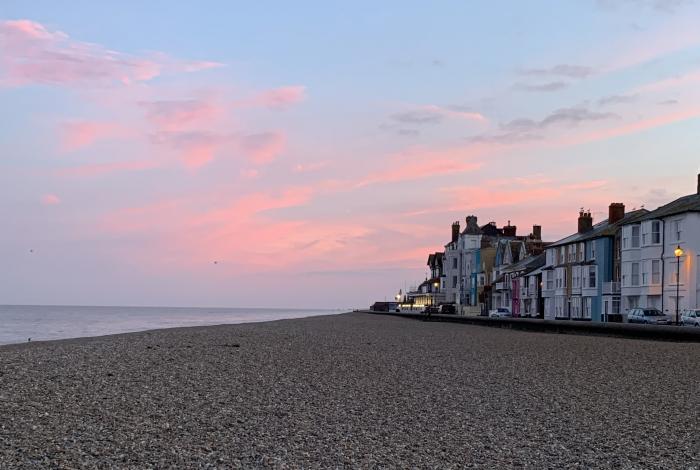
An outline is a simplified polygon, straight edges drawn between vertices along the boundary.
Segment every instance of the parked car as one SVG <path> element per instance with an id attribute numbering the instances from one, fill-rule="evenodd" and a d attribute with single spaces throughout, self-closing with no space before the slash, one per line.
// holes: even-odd
<path id="1" fill-rule="evenodd" d="M 698 327 L 700 327 L 700 309 L 689 309 L 691 310 L 686 310 L 682 313 L 680 321 L 682 325 L 688 325 Z"/>
<path id="2" fill-rule="evenodd" d="M 454 304 L 441 304 L 439 308 L 439 313 L 444 314 L 455 314 L 457 313 L 456 308 Z"/>
<path id="3" fill-rule="evenodd" d="M 438 306 L 431 305 L 424 307 L 423 313 L 430 314 L 435 313 L 439 313 L 439 309 Z"/>
<path id="4" fill-rule="evenodd" d="M 654 308 L 635 308 L 628 313 L 627 320 L 630 323 L 654 324 L 665 325 L 671 324 L 672 320 L 670 316 L 665 314 L 659 310 Z"/>
<path id="5" fill-rule="evenodd" d="M 492 317 L 497 318 L 501 318 L 512 317 L 512 314 L 509 308 L 505 307 L 500 307 L 489 311 L 489 316 Z"/>

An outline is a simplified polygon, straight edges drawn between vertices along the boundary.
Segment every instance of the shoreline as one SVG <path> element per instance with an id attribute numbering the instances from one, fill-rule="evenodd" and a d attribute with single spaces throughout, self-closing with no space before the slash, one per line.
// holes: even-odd
<path id="1" fill-rule="evenodd" d="M 353 312 L 344 314 L 216 326 L 181 327 L 104 336 L 14 345 L 0 349 L 0 466 L 4 468 L 108 467 L 131 468 L 285 468 L 407 468 L 565 468 L 687 468 L 700 465 L 700 456 L 694 439 L 698 431 L 696 400 L 700 378 L 698 344 L 661 342 L 528 332 L 431 322 Z M 639 433 L 655 438 L 640 440 Z"/>
<path id="2" fill-rule="evenodd" d="M 207 325 L 201 325 L 179 326 L 120 332 L 101 335 L 87 336 L 83 336 L 64 338 L 26 341 L 17 343 L 0 343 L 0 354 L 4 348 L 15 347 L 24 345 L 41 344 L 64 342 L 79 342 L 96 339 L 108 339 L 114 337 L 119 337 L 127 335 L 148 334 L 178 330 L 209 328 L 224 327 L 236 325 L 268 323 L 301 319 L 311 318 L 332 317 L 338 315 L 343 315 L 354 312 L 350 311 L 341 311 L 336 314 L 312 315 L 288 318 L 282 318 L 270 320 L 260 320 L 242 321 L 234 323 L 222 323 Z"/>
<path id="3" fill-rule="evenodd" d="M 291 320 L 299 318 L 306 318 L 318 316 L 324 316 L 341 315 L 348 312 L 344 310 L 338 310 L 337 313 L 327 313 L 333 310 L 325 310 L 319 309 L 314 311 L 325 313 L 319 315 L 311 313 L 307 315 L 284 318 L 264 319 L 251 319 L 253 320 L 242 319 L 229 323 L 215 323 L 196 325 L 169 326 L 158 328 L 152 328 L 148 327 L 140 329 L 110 333 L 90 335 L 74 336 L 63 338 L 35 339 L 32 336 L 32 341 L 22 341 L 14 343 L 4 343 L 0 342 L 0 351 L 5 347 L 33 343 L 45 343 L 53 341 L 63 341 L 76 340 L 90 338 L 98 338 L 112 336 L 147 332 L 172 329 L 185 328 L 195 328 L 216 326 L 235 325 L 250 323 L 260 323 L 284 320 Z M 279 309 L 279 311 L 313 312 L 315 309 Z M 97 307 L 99 308 L 122 309 L 139 309 L 143 307 Z M 61 308 L 71 308 L 74 306 L 57 306 Z M 160 309 L 169 309 L 169 307 L 152 307 Z M 188 307 L 182 307 L 183 310 L 193 310 Z M 260 310 L 266 310 L 277 311 L 276 309 L 257 309 Z M 93 308 L 83 306 L 79 308 Z M 33 306 L 23 306 L 18 307 L 34 307 Z M 205 306 L 202 310 L 208 310 Z M 201 307 L 195 307 L 197 310 Z M 249 309 L 240 309 L 246 311 Z"/>

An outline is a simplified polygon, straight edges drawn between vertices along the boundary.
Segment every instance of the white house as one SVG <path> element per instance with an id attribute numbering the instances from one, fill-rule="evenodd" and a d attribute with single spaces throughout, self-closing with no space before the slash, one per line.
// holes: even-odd
<path id="1" fill-rule="evenodd" d="M 458 303 L 460 294 L 459 284 L 460 280 L 460 250 L 459 246 L 460 228 L 459 222 L 452 223 L 452 234 L 451 241 L 444 246 L 443 269 L 443 275 L 441 281 L 442 290 L 445 295 L 445 301 L 448 303 Z"/>
<path id="2" fill-rule="evenodd" d="M 622 313 L 626 315 L 631 308 L 642 307 L 657 308 L 674 317 L 677 309 L 681 311 L 686 308 L 697 308 L 700 304 L 700 286 L 698 282 L 700 278 L 700 175 L 698 175 L 697 193 L 682 197 L 652 211 L 634 223 L 624 225 L 622 230 L 621 265 L 621 281 Z"/>

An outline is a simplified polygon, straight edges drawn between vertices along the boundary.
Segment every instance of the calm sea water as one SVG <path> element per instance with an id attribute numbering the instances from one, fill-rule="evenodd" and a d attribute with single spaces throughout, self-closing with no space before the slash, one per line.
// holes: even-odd
<path id="1" fill-rule="evenodd" d="M 349 310 L 279 309 L 232 308 L 182 308 L 160 307 L 98 307 L 76 306 L 0 306 L 0 344 L 6 344 L 24 342 L 30 337 L 33 341 L 95 336 L 163 328 L 256 322 L 341 313 Z"/>

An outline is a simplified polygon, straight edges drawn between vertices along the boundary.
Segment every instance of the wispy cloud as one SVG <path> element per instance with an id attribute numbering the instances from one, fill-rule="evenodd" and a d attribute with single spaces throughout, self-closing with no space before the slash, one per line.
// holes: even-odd
<path id="1" fill-rule="evenodd" d="M 597 4 L 606 9 L 610 9 L 625 5 L 637 8 L 649 8 L 657 11 L 669 13 L 676 13 L 681 7 L 695 3 L 695 0 L 598 0 Z"/>
<path id="2" fill-rule="evenodd" d="M 59 125 L 59 134 L 61 142 L 61 150 L 65 152 L 72 152 L 88 146 L 99 140 L 104 139 L 127 136 L 128 131 L 116 123 L 95 121 L 76 120 L 64 122 Z"/>
<path id="3" fill-rule="evenodd" d="M 279 132 L 267 132 L 242 136 L 239 140 L 239 146 L 250 160 L 254 163 L 260 165 L 269 163 L 279 156 L 285 150 L 286 144 L 286 136 Z"/>
<path id="4" fill-rule="evenodd" d="M 380 183 L 393 183 L 419 180 L 441 175 L 466 172 L 477 170 L 484 164 L 476 158 L 482 150 L 476 148 L 472 149 L 468 148 L 448 151 L 416 151 L 394 156 L 387 160 L 386 168 L 378 171 L 371 172 L 354 182 L 351 186 L 357 188 Z"/>
<path id="5" fill-rule="evenodd" d="M 586 78 L 595 72 L 594 68 L 586 66 L 563 64 L 559 64 L 548 68 L 537 68 L 523 69 L 518 72 L 522 75 L 531 76 L 561 76 L 571 78 Z"/>
<path id="6" fill-rule="evenodd" d="M 233 101 L 233 107 L 260 107 L 272 109 L 285 109 L 297 103 L 304 101 L 307 96 L 306 87 L 299 85 L 289 85 L 265 90 L 252 96 Z"/>
<path id="7" fill-rule="evenodd" d="M 57 205 L 61 203 L 61 199 L 56 195 L 54 194 L 46 194 L 41 197 L 41 203 L 44 205 L 48 206 Z"/>
<path id="8" fill-rule="evenodd" d="M 634 94 L 629 95 L 612 95 L 601 98 L 597 101 L 598 105 L 602 106 L 620 104 L 624 104 L 633 102 L 638 99 L 638 95 Z"/>
<path id="9" fill-rule="evenodd" d="M 153 169 L 162 165 L 158 162 L 153 160 L 139 160 L 135 161 L 128 161 L 92 164 L 86 164 L 78 166 L 61 169 L 55 172 L 57 176 L 70 177 L 92 177 L 121 172 L 138 171 Z"/>
<path id="10" fill-rule="evenodd" d="M 151 80 L 165 72 L 187 72 L 222 66 L 221 64 L 209 61 L 199 62 L 190 62 L 173 59 L 161 53 L 138 56 L 121 53 L 96 44 L 79 41 L 71 38 L 64 32 L 50 30 L 40 23 L 24 19 L 20 20 L 9 20 L 0 22 L 0 85 L 9 86 L 18 86 L 32 84 L 72 85 L 70 86 L 103 85 L 118 83 L 126 84 Z"/>
<path id="11" fill-rule="evenodd" d="M 309 163 L 297 163 L 293 168 L 294 173 L 307 173 L 316 171 L 320 170 L 329 166 L 331 162 L 327 160 L 315 162 Z"/>
<path id="12" fill-rule="evenodd" d="M 487 121 L 486 117 L 480 113 L 473 111 L 455 107 L 443 107 L 435 105 L 425 105 L 417 108 L 392 114 L 389 119 L 402 124 L 418 125 L 433 124 L 437 124 L 448 118 L 470 121 L 483 122 Z"/>
<path id="13" fill-rule="evenodd" d="M 516 132 L 531 132 L 534 130 L 541 130 L 552 126 L 559 125 L 575 126 L 586 121 L 596 121 L 620 117 L 615 114 L 610 112 L 595 112 L 583 107 L 573 107 L 569 108 L 562 108 L 554 111 L 540 120 L 534 120 L 527 118 L 521 118 L 510 121 L 502 126 L 505 130 Z"/>
<path id="14" fill-rule="evenodd" d="M 530 92 L 552 92 L 561 90 L 567 87 L 568 83 L 561 81 L 554 81 L 546 83 L 536 84 L 516 83 L 513 87 L 514 90 Z"/>
<path id="15" fill-rule="evenodd" d="M 182 100 L 173 100 L 143 101 L 139 103 L 145 110 L 147 119 L 160 131 L 179 131 L 196 126 L 202 126 L 209 125 L 222 114 L 223 110 L 220 106 L 211 100 L 193 99 L 186 99 Z"/>

